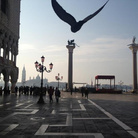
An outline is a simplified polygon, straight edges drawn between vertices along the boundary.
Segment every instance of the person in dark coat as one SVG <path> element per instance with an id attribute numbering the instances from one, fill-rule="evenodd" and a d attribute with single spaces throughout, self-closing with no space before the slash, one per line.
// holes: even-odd
<path id="1" fill-rule="evenodd" d="M 17 97 L 18 88 L 16 85 L 15 90 L 15 94 Z"/>
<path id="2" fill-rule="evenodd" d="M 52 98 L 54 91 L 54 90 L 51 85 L 48 91 L 50 102 L 51 104 L 53 102 L 53 98 Z"/>
<path id="3" fill-rule="evenodd" d="M 81 89 L 82 97 L 83 97 L 85 92 L 85 88 L 83 86 Z"/>
<path id="4" fill-rule="evenodd" d="M 56 102 L 58 103 L 60 95 L 60 92 L 58 88 L 56 86 L 55 94 Z"/>
<path id="5" fill-rule="evenodd" d="M 85 96 L 88 100 L 88 96 L 89 92 L 87 86 L 85 89 Z"/>

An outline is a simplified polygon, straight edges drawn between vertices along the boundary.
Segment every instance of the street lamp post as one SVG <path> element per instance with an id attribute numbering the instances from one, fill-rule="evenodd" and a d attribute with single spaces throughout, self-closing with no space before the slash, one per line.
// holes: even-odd
<path id="1" fill-rule="evenodd" d="M 53 65 L 52 63 L 49 64 L 50 70 L 46 70 L 48 69 L 43 65 L 45 58 L 43 55 L 41 58 L 41 63 L 43 64 L 41 64 L 36 61 L 35 64 L 36 71 L 40 72 L 41 74 L 41 90 L 39 99 L 37 103 L 39 104 L 43 104 L 44 103 L 43 96 L 43 73 L 45 70 L 48 74 L 49 73 L 52 71 Z"/>
<path id="2" fill-rule="evenodd" d="M 60 82 L 63 78 L 63 77 L 62 75 L 60 79 L 60 74 L 58 72 L 58 76 L 55 76 L 55 78 L 58 82 L 58 90 L 59 88 L 59 80 Z"/>
<path id="3" fill-rule="evenodd" d="M 117 83 L 120 85 L 122 91 L 122 87 L 124 83 L 124 82 L 121 81 Z"/>

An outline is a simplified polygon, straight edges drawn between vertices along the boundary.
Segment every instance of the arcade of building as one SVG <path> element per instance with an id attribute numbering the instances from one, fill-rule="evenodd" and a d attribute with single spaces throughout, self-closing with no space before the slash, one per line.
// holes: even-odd
<path id="1" fill-rule="evenodd" d="M 16 58 L 18 54 L 18 46 L 19 34 L 19 30 L 20 8 L 20 0 L 0 0 L 0 76 L 4 76 L 0 78 L 3 79 L 4 83 L 4 91 L 5 95 L 8 91 L 9 87 L 8 85 L 10 81 L 11 85 L 11 92 L 14 92 L 14 90 L 18 77 L 18 68 L 16 65 Z"/>

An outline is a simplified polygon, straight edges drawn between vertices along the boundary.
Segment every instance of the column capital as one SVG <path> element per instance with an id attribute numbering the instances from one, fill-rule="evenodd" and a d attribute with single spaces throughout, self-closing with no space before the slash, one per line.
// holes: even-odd
<path id="1" fill-rule="evenodd" d="M 132 53 L 136 53 L 138 50 L 138 44 L 130 44 L 129 49 L 132 50 Z"/>
<path id="2" fill-rule="evenodd" d="M 73 52 L 73 48 L 74 50 L 75 46 L 66 45 L 66 46 L 69 51 L 69 52 Z"/>

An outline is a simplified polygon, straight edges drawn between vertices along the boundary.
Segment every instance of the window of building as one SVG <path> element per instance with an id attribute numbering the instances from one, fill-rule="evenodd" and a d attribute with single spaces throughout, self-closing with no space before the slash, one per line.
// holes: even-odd
<path id="1" fill-rule="evenodd" d="M 8 2 L 7 0 L 1 0 L 1 11 L 6 14 L 7 14 L 7 10 Z"/>

